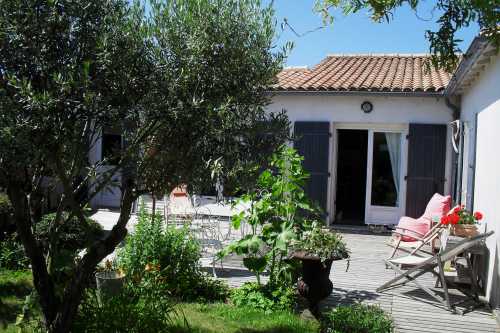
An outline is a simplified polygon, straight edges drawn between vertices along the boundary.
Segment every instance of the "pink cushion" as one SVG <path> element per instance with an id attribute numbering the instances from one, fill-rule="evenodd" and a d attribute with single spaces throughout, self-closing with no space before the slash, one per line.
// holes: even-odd
<path id="1" fill-rule="evenodd" d="M 435 193 L 428 203 L 425 211 L 422 217 L 432 220 L 433 217 L 440 218 L 450 211 L 451 205 L 451 196 L 443 196 L 437 193 Z"/>
<path id="2" fill-rule="evenodd" d="M 427 233 L 430 229 L 430 221 L 422 217 L 418 219 L 411 218 L 404 216 L 399 220 L 398 226 L 396 227 L 396 231 L 402 233 L 401 240 L 405 242 L 410 242 L 418 240 L 410 235 L 421 237 Z M 416 234 L 412 234 L 411 231 L 418 233 Z M 400 230 L 397 228 L 404 228 Z"/>
<path id="3" fill-rule="evenodd" d="M 450 211 L 451 205 L 451 196 L 443 196 L 438 193 L 435 193 L 430 200 L 427 205 L 426 209 L 424 213 L 420 218 L 416 219 L 404 216 L 400 220 L 397 227 L 406 229 L 417 232 L 421 235 L 423 235 L 430 231 L 433 217 L 439 219 Z M 416 239 L 411 236 L 411 232 L 406 232 L 407 235 L 402 236 L 401 240 L 407 242 L 416 241 Z M 405 233 L 404 230 L 400 230 L 401 233 Z"/>

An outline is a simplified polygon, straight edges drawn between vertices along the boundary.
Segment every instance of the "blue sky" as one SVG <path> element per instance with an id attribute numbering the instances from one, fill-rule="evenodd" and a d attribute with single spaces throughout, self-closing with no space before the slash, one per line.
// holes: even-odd
<path id="1" fill-rule="evenodd" d="M 281 30 L 281 23 L 285 17 L 291 26 L 300 34 L 313 30 L 322 25 L 322 19 L 317 13 L 313 12 L 314 0 L 275 0 L 274 5 L 278 22 L 277 31 L 279 35 L 277 42 L 279 46 L 288 41 L 294 41 L 294 47 L 287 61 L 287 66 L 311 66 L 317 63 L 327 55 L 333 53 L 429 53 L 429 44 L 424 35 L 425 30 L 437 28 L 435 22 L 438 17 L 437 12 L 432 16 L 431 10 L 433 1 L 424 1 L 429 4 L 420 7 L 418 13 L 421 19 L 417 18 L 413 11 L 408 7 L 403 7 L 397 10 L 393 20 L 389 23 L 375 23 L 371 21 L 367 12 L 362 12 L 345 16 L 336 13 L 333 25 L 324 28 L 298 37 L 288 28 Z M 460 47 L 464 52 L 479 30 L 476 24 L 460 32 L 458 37 L 463 40 Z"/>

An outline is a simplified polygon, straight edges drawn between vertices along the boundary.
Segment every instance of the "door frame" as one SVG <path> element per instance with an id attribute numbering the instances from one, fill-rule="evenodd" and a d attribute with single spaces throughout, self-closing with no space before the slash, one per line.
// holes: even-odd
<path id="1" fill-rule="evenodd" d="M 367 168 L 365 208 L 364 217 L 365 215 L 365 224 L 370 224 L 368 220 L 369 214 L 371 207 L 375 207 L 379 212 L 393 212 L 392 208 L 387 208 L 379 206 L 371 206 L 371 182 L 373 159 L 373 132 L 392 132 L 401 133 L 401 154 L 400 177 L 400 190 L 399 205 L 400 215 L 404 214 L 406 207 L 406 183 L 405 179 L 407 167 L 408 149 L 408 143 L 407 136 L 409 132 L 409 124 L 366 123 L 333 122 L 332 127 L 333 144 L 331 154 L 331 174 L 329 188 L 329 201 L 328 206 L 331 213 L 330 223 L 334 222 L 336 214 L 336 196 L 338 153 L 338 129 L 368 130 Z M 396 224 L 397 220 L 393 222 Z"/>

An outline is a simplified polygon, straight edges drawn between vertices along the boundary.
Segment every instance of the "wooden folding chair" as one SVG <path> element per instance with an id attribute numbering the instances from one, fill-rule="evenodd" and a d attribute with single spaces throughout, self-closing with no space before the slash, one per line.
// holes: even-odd
<path id="1" fill-rule="evenodd" d="M 436 240 L 440 238 L 440 235 L 444 228 L 442 224 L 436 223 L 426 234 L 422 234 L 416 231 L 407 229 L 401 227 L 397 227 L 393 232 L 393 236 L 397 236 L 395 240 L 392 236 L 390 242 L 395 242 L 393 243 L 387 244 L 394 248 L 389 258 L 390 259 L 394 257 L 398 250 L 408 253 L 411 255 L 415 255 L 419 256 L 419 252 L 430 255 L 433 255 L 434 246 Z M 415 241 L 407 242 L 409 241 L 403 241 L 403 237 L 410 237 L 415 239 Z M 423 248 L 428 245 L 430 248 L 430 252 Z"/>
<path id="2" fill-rule="evenodd" d="M 386 264 L 400 274 L 375 290 L 379 292 L 397 287 L 402 286 L 410 282 L 424 291 L 433 298 L 445 306 L 448 310 L 462 314 L 464 313 L 459 311 L 454 307 L 458 304 L 451 304 L 448 291 L 448 285 L 445 276 L 444 263 L 453 259 L 458 255 L 475 246 L 482 242 L 495 232 L 491 231 L 462 241 L 454 246 L 430 257 L 425 257 L 414 255 L 409 255 L 385 260 Z M 429 288 L 420 283 L 417 278 L 426 273 L 431 273 L 439 279 L 444 292 L 444 299 Z M 405 272 L 404 268 L 408 268 Z"/>

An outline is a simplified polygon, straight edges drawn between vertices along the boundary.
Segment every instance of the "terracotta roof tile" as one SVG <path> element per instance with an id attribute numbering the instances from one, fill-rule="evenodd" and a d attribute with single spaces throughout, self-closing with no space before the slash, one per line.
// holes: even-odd
<path id="1" fill-rule="evenodd" d="M 396 92 L 400 91 L 409 92 L 438 92 L 444 90 L 449 82 L 451 75 L 443 70 L 438 70 L 432 67 L 427 71 L 425 64 L 429 57 L 428 55 L 333 55 L 327 57 L 311 69 L 305 68 L 287 68 L 278 74 L 278 83 L 273 86 L 273 90 L 284 91 L 318 91 L 322 90 L 333 91 L 387 91 Z"/>

